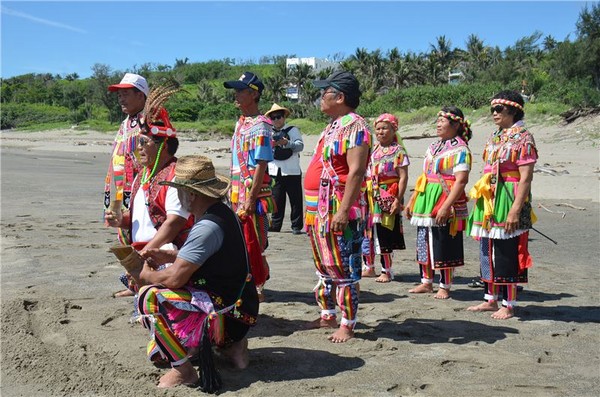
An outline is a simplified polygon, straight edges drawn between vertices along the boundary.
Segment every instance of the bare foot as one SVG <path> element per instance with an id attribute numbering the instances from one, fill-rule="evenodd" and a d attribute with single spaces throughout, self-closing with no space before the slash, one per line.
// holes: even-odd
<path id="1" fill-rule="evenodd" d="M 468 311 L 480 312 L 485 311 L 494 311 L 498 310 L 498 306 L 496 301 L 489 302 L 485 301 L 487 302 L 480 303 L 479 305 L 471 306 L 466 309 Z"/>
<path id="2" fill-rule="evenodd" d="M 247 368 L 249 364 L 249 360 L 248 341 L 246 337 L 245 337 L 239 341 L 233 343 L 229 346 L 222 350 L 223 355 L 228 358 L 236 369 L 243 369 Z"/>
<path id="3" fill-rule="evenodd" d="M 127 289 L 113 293 L 113 297 L 118 298 L 123 297 L 127 297 L 134 296 L 135 294 L 134 292 L 128 289 Z"/>
<path id="4" fill-rule="evenodd" d="M 361 276 L 364 278 L 371 278 L 376 277 L 376 274 L 374 268 L 370 268 L 367 270 L 363 270 Z"/>
<path id="5" fill-rule="evenodd" d="M 382 272 L 381 274 L 375 281 L 379 283 L 387 283 L 391 282 L 391 278 L 389 274 L 387 273 Z"/>
<path id="6" fill-rule="evenodd" d="M 199 378 L 198 373 L 189 361 L 180 366 L 174 367 L 168 372 L 160 378 L 158 386 L 160 388 L 169 388 L 181 385 L 193 386 L 198 382 Z"/>
<path id="7" fill-rule="evenodd" d="M 266 298 L 264 292 L 262 291 L 257 291 L 258 299 L 259 303 L 265 302 Z"/>
<path id="8" fill-rule="evenodd" d="M 415 293 L 417 294 L 422 293 L 431 293 L 433 292 L 433 288 L 432 284 L 424 283 L 423 283 L 418 286 L 408 291 L 410 293 Z"/>
<path id="9" fill-rule="evenodd" d="M 340 326 L 337 331 L 336 331 L 330 336 L 327 338 L 333 343 L 343 343 L 354 337 L 354 333 L 352 329 L 349 328 L 342 325 L 340 325 Z"/>
<path id="10" fill-rule="evenodd" d="M 507 307 L 501 307 L 501 308 L 492 314 L 491 317 L 495 319 L 508 319 L 513 317 L 514 315 L 514 309 Z"/>
<path id="11" fill-rule="evenodd" d="M 311 322 L 304 327 L 308 329 L 325 328 L 336 328 L 337 326 L 337 321 L 335 317 L 328 319 L 326 319 L 320 318 Z"/>
<path id="12" fill-rule="evenodd" d="M 441 288 L 440 287 L 437 293 L 434 297 L 436 299 L 441 299 L 443 300 L 448 299 L 450 298 L 449 289 Z"/>

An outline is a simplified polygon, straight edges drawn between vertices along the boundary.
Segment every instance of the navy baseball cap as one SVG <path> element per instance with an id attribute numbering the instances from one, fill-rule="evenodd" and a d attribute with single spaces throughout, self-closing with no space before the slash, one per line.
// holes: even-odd
<path id="1" fill-rule="evenodd" d="M 361 96 L 361 92 L 359 88 L 359 83 L 355 76 L 351 73 L 346 71 L 338 71 L 331 74 L 324 80 L 315 80 L 313 83 L 314 86 L 320 89 L 324 89 L 330 87 L 332 87 L 340 91 L 349 96 L 358 98 Z"/>
<path id="2" fill-rule="evenodd" d="M 238 80 L 228 81 L 223 83 L 225 88 L 234 89 L 245 89 L 250 88 L 259 92 L 260 94 L 264 89 L 264 84 L 260 80 L 254 73 L 248 72 L 244 72 Z"/>

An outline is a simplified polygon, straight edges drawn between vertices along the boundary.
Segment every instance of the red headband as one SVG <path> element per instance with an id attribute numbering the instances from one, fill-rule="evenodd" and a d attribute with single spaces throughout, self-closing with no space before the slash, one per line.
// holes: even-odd
<path id="1" fill-rule="evenodd" d="M 493 106 L 498 104 L 503 105 L 511 106 L 516 108 L 520 110 L 523 110 L 523 106 L 516 102 L 504 99 L 494 99 L 491 101 L 491 105 Z"/>

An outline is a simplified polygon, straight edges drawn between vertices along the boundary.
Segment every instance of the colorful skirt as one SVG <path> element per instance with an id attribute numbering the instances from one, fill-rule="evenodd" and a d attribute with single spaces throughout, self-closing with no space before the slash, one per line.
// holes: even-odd
<path id="1" fill-rule="evenodd" d="M 374 241 L 375 250 L 375 254 L 390 253 L 394 250 L 402 250 L 406 249 L 405 241 L 403 233 L 402 217 L 398 215 L 394 216 L 393 231 L 379 223 L 374 224 L 375 232 L 373 237 Z"/>
<path id="2" fill-rule="evenodd" d="M 442 187 L 439 183 L 428 182 L 425 187 L 424 191 L 418 193 L 412 205 L 412 211 L 411 224 L 415 226 L 432 227 L 437 226 L 435 220 L 438 211 L 445 201 L 447 196 Z M 459 231 L 465 230 L 466 226 L 466 220 L 468 216 L 466 209 L 466 195 L 462 194 L 452 207 L 457 208 L 461 210 L 456 210 L 455 215 L 449 222 L 454 224 L 454 230 Z"/>
<path id="3" fill-rule="evenodd" d="M 512 206 L 518 184 L 518 182 L 508 181 L 501 181 L 496 184 L 495 195 L 493 199 L 493 214 L 486 214 L 486 200 L 482 197 L 478 198 L 467 221 L 467 234 L 473 237 L 478 238 L 482 237 L 494 239 L 510 239 L 526 232 L 531 228 L 533 223 L 537 220 L 531 205 L 531 198 L 530 196 L 524 204 L 519 217 L 519 224 L 516 230 L 512 234 L 507 234 L 504 229 L 507 216 Z"/>
<path id="4" fill-rule="evenodd" d="M 528 251 L 528 231 L 516 237 L 505 239 L 480 238 L 480 261 L 481 277 L 482 281 L 490 283 L 499 284 L 527 283 L 528 279 L 528 268 L 532 266 L 532 261 Z"/>
<path id="5" fill-rule="evenodd" d="M 462 232 L 458 232 L 455 236 L 450 236 L 450 225 L 435 227 L 423 227 L 421 226 L 417 228 L 417 262 L 423 266 L 429 266 L 433 269 L 443 269 L 464 266 L 464 258 L 463 237 Z"/>

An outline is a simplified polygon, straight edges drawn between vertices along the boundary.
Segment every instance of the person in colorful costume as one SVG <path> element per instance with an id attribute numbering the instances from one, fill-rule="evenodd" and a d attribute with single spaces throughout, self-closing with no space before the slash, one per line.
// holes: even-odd
<path id="1" fill-rule="evenodd" d="M 230 199 L 234 211 L 242 217 L 248 217 L 252 220 L 262 253 L 264 270 L 268 275 L 268 265 L 264 252 L 268 245 L 268 230 L 269 224 L 268 215 L 274 211 L 275 207 L 272 195 L 271 180 L 267 168 L 268 162 L 273 161 L 272 136 L 272 125 L 270 120 L 260 113 L 258 106 L 264 85 L 256 75 L 250 72 L 246 72 L 237 80 L 224 82 L 224 88 L 235 89 L 235 104 L 240 110 L 242 114 L 236 124 L 231 144 L 232 150 L 231 176 L 232 184 Z M 260 300 L 264 301 L 264 283 L 257 286 Z"/>
<path id="2" fill-rule="evenodd" d="M 524 101 L 521 95 L 513 91 L 503 91 L 494 96 L 491 102 L 493 119 L 498 128 L 488 139 L 483 152 L 484 168 L 482 177 L 470 191 L 470 196 L 475 199 L 476 203 L 468 219 L 468 233 L 480 242 L 480 260 L 481 278 L 485 285 L 484 303 L 467 308 L 471 311 L 493 311 L 492 317 L 496 319 L 507 319 L 513 317 L 516 304 L 517 284 L 528 282 L 527 269 L 533 265 L 528 250 L 528 242 L 529 230 L 536 219 L 531 206 L 531 186 L 534 168 L 538 155 L 534 139 L 531 133 L 527 130 L 523 121 L 524 113 Z M 502 306 L 498 309 L 498 300 L 500 289 L 503 297 Z"/>
<path id="3" fill-rule="evenodd" d="M 140 131 L 140 124 L 146 99 L 149 93 L 148 83 L 144 77 L 131 73 L 126 73 L 119 84 L 115 84 L 108 87 L 109 91 L 117 93 L 119 105 L 127 116 L 120 126 L 114 140 L 110 163 L 105 180 L 104 197 L 104 212 L 108 210 L 111 203 L 111 186 L 115 185 L 114 202 L 118 210 L 128 209 L 130 204 L 132 183 L 140 168 L 137 141 Z M 119 228 L 117 236 L 119 241 L 123 244 L 128 244 L 132 241 L 128 230 Z M 114 293 L 114 297 L 133 296 L 130 288 Z M 127 282 L 123 275 L 121 279 Z"/>
<path id="4" fill-rule="evenodd" d="M 329 338 L 334 343 L 344 342 L 353 337 L 359 300 L 357 285 L 361 277 L 361 247 L 368 211 L 365 195 L 366 179 L 365 175 L 369 159 L 371 132 L 365 120 L 354 112 L 360 102 L 359 82 L 350 72 L 333 72 L 327 79 L 314 82 L 315 87 L 322 89 L 320 110 L 332 119 L 320 136 L 314 155 L 307 170 L 304 183 L 306 211 L 305 223 L 310 240 L 319 281 L 315 289 L 315 296 L 321 311 L 320 317 L 311 326 L 336 328 L 336 299 L 343 315 L 340 326 Z"/>
<path id="5" fill-rule="evenodd" d="M 160 186 L 160 182 L 173 179 L 177 160 L 175 156 L 179 144 L 175 129 L 171 124 L 166 110 L 162 105 L 168 96 L 177 90 L 173 85 L 164 85 L 154 88 L 147 99 L 143 117 L 140 120 L 140 135 L 136 139 L 140 164 L 143 168 L 133 181 L 130 208 L 124 211 L 106 211 L 105 220 L 108 225 L 126 230 L 131 237 L 131 246 L 142 253 L 145 249 L 158 248 L 173 249 L 182 245 L 194 221 L 189 212 L 183 209 L 177 195 L 177 189 Z M 133 295 L 137 291 L 137 287 L 130 277 L 126 275 L 126 284 Z"/>
<path id="6" fill-rule="evenodd" d="M 143 255 L 146 259 L 142 267 L 131 274 L 140 287 L 138 304 L 142 325 L 150 331 L 151 340 L 148 347 L 148 355 L 156 347 L 172 366 L 171 370 L 161 377 L 157 387 L 166 388 L 181 385 L 199 385 L 204 392 L 216 392 L 221 386 L 221 378 L 214 365 L 212 354 L 212 345 L 222 348 L 223 356 L 229 358 L 237 369 L 247 368 L 249 361 L 247 331 L 256 323 L 258 312 L 258 296 L 250 272 L 243 234 L 237 216 L 224 202 L 231 184 L 227 178 L 217 175 L 210 159 L 203 156 L 193 155 L 180 158 L 175 168 L 175 179 L 160 183 L 176 189 L 184 208 L 195 216 L 196 220 L 183 247 L 179 250 L 149 249 Z M 191 351 L 198 349 L 200 376 L 190 361 Z M 159 271 L 159 265 L 169 262 L 173 264 Z"/>
<path id="7" fill-rule="evenodd" d="M 375 277 L 374 258 L 376 254 L 380 255 L 382 269 L 381 274 L 375 281 L 386 283 L 393 279 L 392 266 L 392 260 L 393 250 L 405 250 L 405 244 L 402 225 L 401 213 L 404 208 L 404 194 L 406 190 L 408 179 L 408 167 L 410 161 L 398 132 L 398 120 L 393 114 L 385 113 L 377 118 L 374 123 L 376 138 L 378 142 L 372 152 L 369 170 L 370 182 L 369 186 L 370 226 L 371 235 L 369 239 L 368 250 L 363 267 L 362 277 Z"/>
<path id="8" fill-rule="evenodd" d="M 463 233 L 468 215 L 467 199 L 464 191 L 471 167 L 471 152 L 468 146 L 468 142 L 472 135 L 469 121 L 465 119 L 462 111 L 455 106 L 443 107 L 438 115 L 436 132 L 439 138 L 428 147 L 425 155 L 423 171 L 416 182 L 414 192 L 405 211 L 406 216 L 417 229 L 417 260 L 421 277 L 421 284 L 408 292 L 413 293 L 433 293 L 433 282 L 435 269 L 440 271 L 440 282 L 438 291 L 434 297 L 438 299 L 449 299 L 453 278 L 454 268 L 464 265 Z"/>

